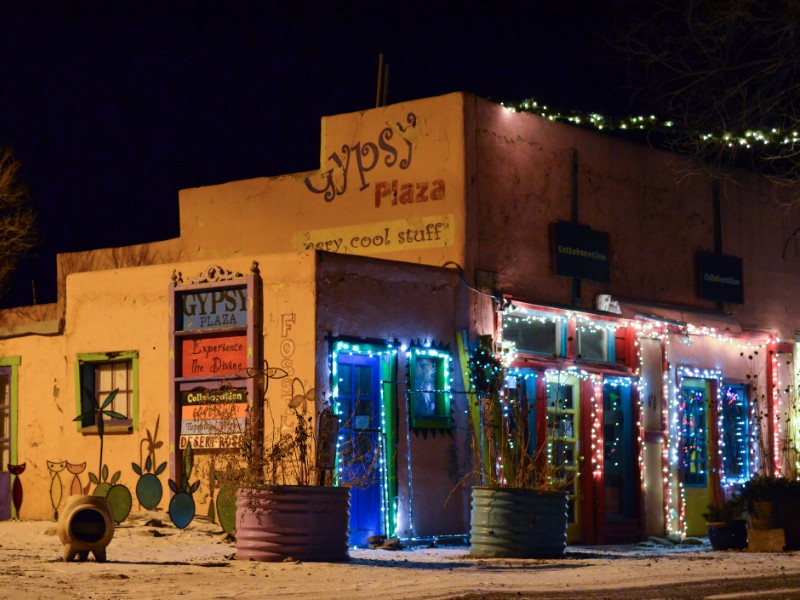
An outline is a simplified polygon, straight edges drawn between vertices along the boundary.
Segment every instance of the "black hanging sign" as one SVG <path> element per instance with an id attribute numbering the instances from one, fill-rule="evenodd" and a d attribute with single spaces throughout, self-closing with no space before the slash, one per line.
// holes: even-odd
<path id="1" fill-rule="evenodd" d="M 609 249 L 609 234 L 593 230 L 589 226 L 560 221 L 554 225 L 554 251 L 556 271 L 557 275 L 603 282 L 611 281 Z"/>
<path id="2" fill-rule="evenodd" d="M 740 304 L 744 303 L 742 258 L 738 257 L 699 252 L 698 257 L 698 282 L 699 296 L 704 299 L 720 302 L 727 302 Z"/>

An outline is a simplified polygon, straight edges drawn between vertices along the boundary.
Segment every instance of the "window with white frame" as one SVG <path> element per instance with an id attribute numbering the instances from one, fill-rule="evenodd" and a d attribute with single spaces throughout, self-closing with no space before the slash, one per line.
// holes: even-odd
<path id="1" fill-rule="evenodd" d="M 104 417 L 106 431 L 122 431 L 135 429 L 137 423 L 138 397 L 138 352 L 128 352 L 78 355 L 77 368 L 77 390 L 79 414 L 86 415 L 79 425 L 84 432 L 96 431 L 95 408 L 104 406 L 104 410 L 125 416 L 124 419 Z M 115 389 L 117 393 L 108 405 L 103 406 Z"/>
<path id="2" fill-rule="evenodd" d="M 593 362 L 611 363 L 615 361 L 614 350 L 615 327 L 588 321 L 583 321 L 579 319 L 576 327 L 577 347 L 578 358 L 582 360 Z"/>
<path id="3" fill-rule="evenodd" d="M 502 336 L 504 341 L 514 342 L 518 352 L 558 357 L 566 356 L 566 333 L 567 319 L 563 315 L 525 311 L 505 313 L 502 317 Z"/>

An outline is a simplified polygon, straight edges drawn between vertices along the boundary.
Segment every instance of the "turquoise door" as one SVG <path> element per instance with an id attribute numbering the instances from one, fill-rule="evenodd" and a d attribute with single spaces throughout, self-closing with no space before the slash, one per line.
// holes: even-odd
<path id="1" fill-rule="evenodd" d="M 340 460 L 340 484 L 351 485 L 350 545 L 365 546 L 367 537 L 384 534 L 381 505 L 383 494 L 380 463 L 384 433 L 382 429 L 381 412 L 381 371 L 380 358 L 376 356 L 351 354 L 337 356 L 338 393 L 339 411 L 341 418 L 339 462 Z"/>

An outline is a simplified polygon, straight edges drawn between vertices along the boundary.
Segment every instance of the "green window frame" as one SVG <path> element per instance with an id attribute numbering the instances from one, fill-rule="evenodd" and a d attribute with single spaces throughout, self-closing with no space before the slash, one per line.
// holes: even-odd
<path id="1" fill-rule="evenodd" d="M 104 426 L 105 433 L 129 433 L 139 429 L 138 409 L 139 405 L 139 351 L 122 351 L 102 353 L 78 353 L 75 365 L 76 415 L 84 414 L 93 408 L 95 399 L 102 403 L 113 389 L 120 389 L 113 405 L 108 407 L 116 412 L 127 415 L 127 419 L 107 419 Z M 93 415 L 77 423 L 77 429 L 83 434 L 97 434 L 97 427 Z"/>
<path id="2" fill-rule="evenodd" d="M 412 346 L 408 350 L 409 409 L 412 429 L 452 429 L 451 400 L 451 365 L 452 357 L 446 352 L 426 347 Z"/>

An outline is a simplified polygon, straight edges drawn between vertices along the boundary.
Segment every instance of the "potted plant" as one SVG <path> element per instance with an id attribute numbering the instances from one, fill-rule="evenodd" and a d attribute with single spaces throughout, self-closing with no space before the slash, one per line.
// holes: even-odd
<path id="1" fill-rule="evenodd" d="M 785 550 L 800 550 L 800 481 L 794 480 L 780 476 L 757 475 L 742 485 L 742 495 L 745 500 L 750 527 L 754 529 L 764 529 L 783 528 L 785 536 Z"/>
<path id="2" fill-rule="evenodd" d="M 469 357 L 477 423 L 472 423 L 474 456 L 480 485 L 473 486 L 470 538 L 470 555 L 485 557 L 534 558 L 563 557 L 566 549 L 568 497 L 566 488 L 570 483 L 564 472 L 551 462 L 547 443 L 539 444 L 538 449 L 532 448 L 527 416 L 531 408 L 520 400 L 503 397 L 505 367 L 497 356 L 490 336 L 482 336 L 479 347 Z"/>
<path id="3" fill-rule="evenodd" d="M 755 529 L 769 529 L 778 527 L 778 508 L 788 483 L 784 478 L 767 475 L 756 475 L 742 485 L 741 494 L 746 506 L 750 526 Z"/>
<path id="4" fill-rule="evenodd" d="M 227 463 L 217 468 L 222 480 L 239 482 L 236 497 L 236 559 L 277 562 L 287 560 L 338 562 L 349 560 L 348 543 L 350 488 L 336 486 L 333 474 L 338 433 L 338 417 L 323 403 L 318 402 L 312 390 L 294 395 L 276 416 L 266 394 L 269 379 L 285 376 L 281 371 L 265 369 L 260 379 L 263 383 L 260 397 L 248 407 L 244 430 L 240 432 L 242 443 L 237 453 L 229 453 Z M 236 427 L 240 420 L 231 419 L 232 427 Z M 293 384 L 303 386 L 296 378 Z M 309 411 L 307 404 L 315 407 Z"/>
<path id="5" fill-rule="evenodd" d="M 714 550 L 745 549 L 748 543 L 747 532 L 747 523 L 744 517 L 745 509 L 743 498 L 738 494 L 723 502 L 708 505 L 708 512 L 703 514 L 707 526 L 709 541 Z"/>

